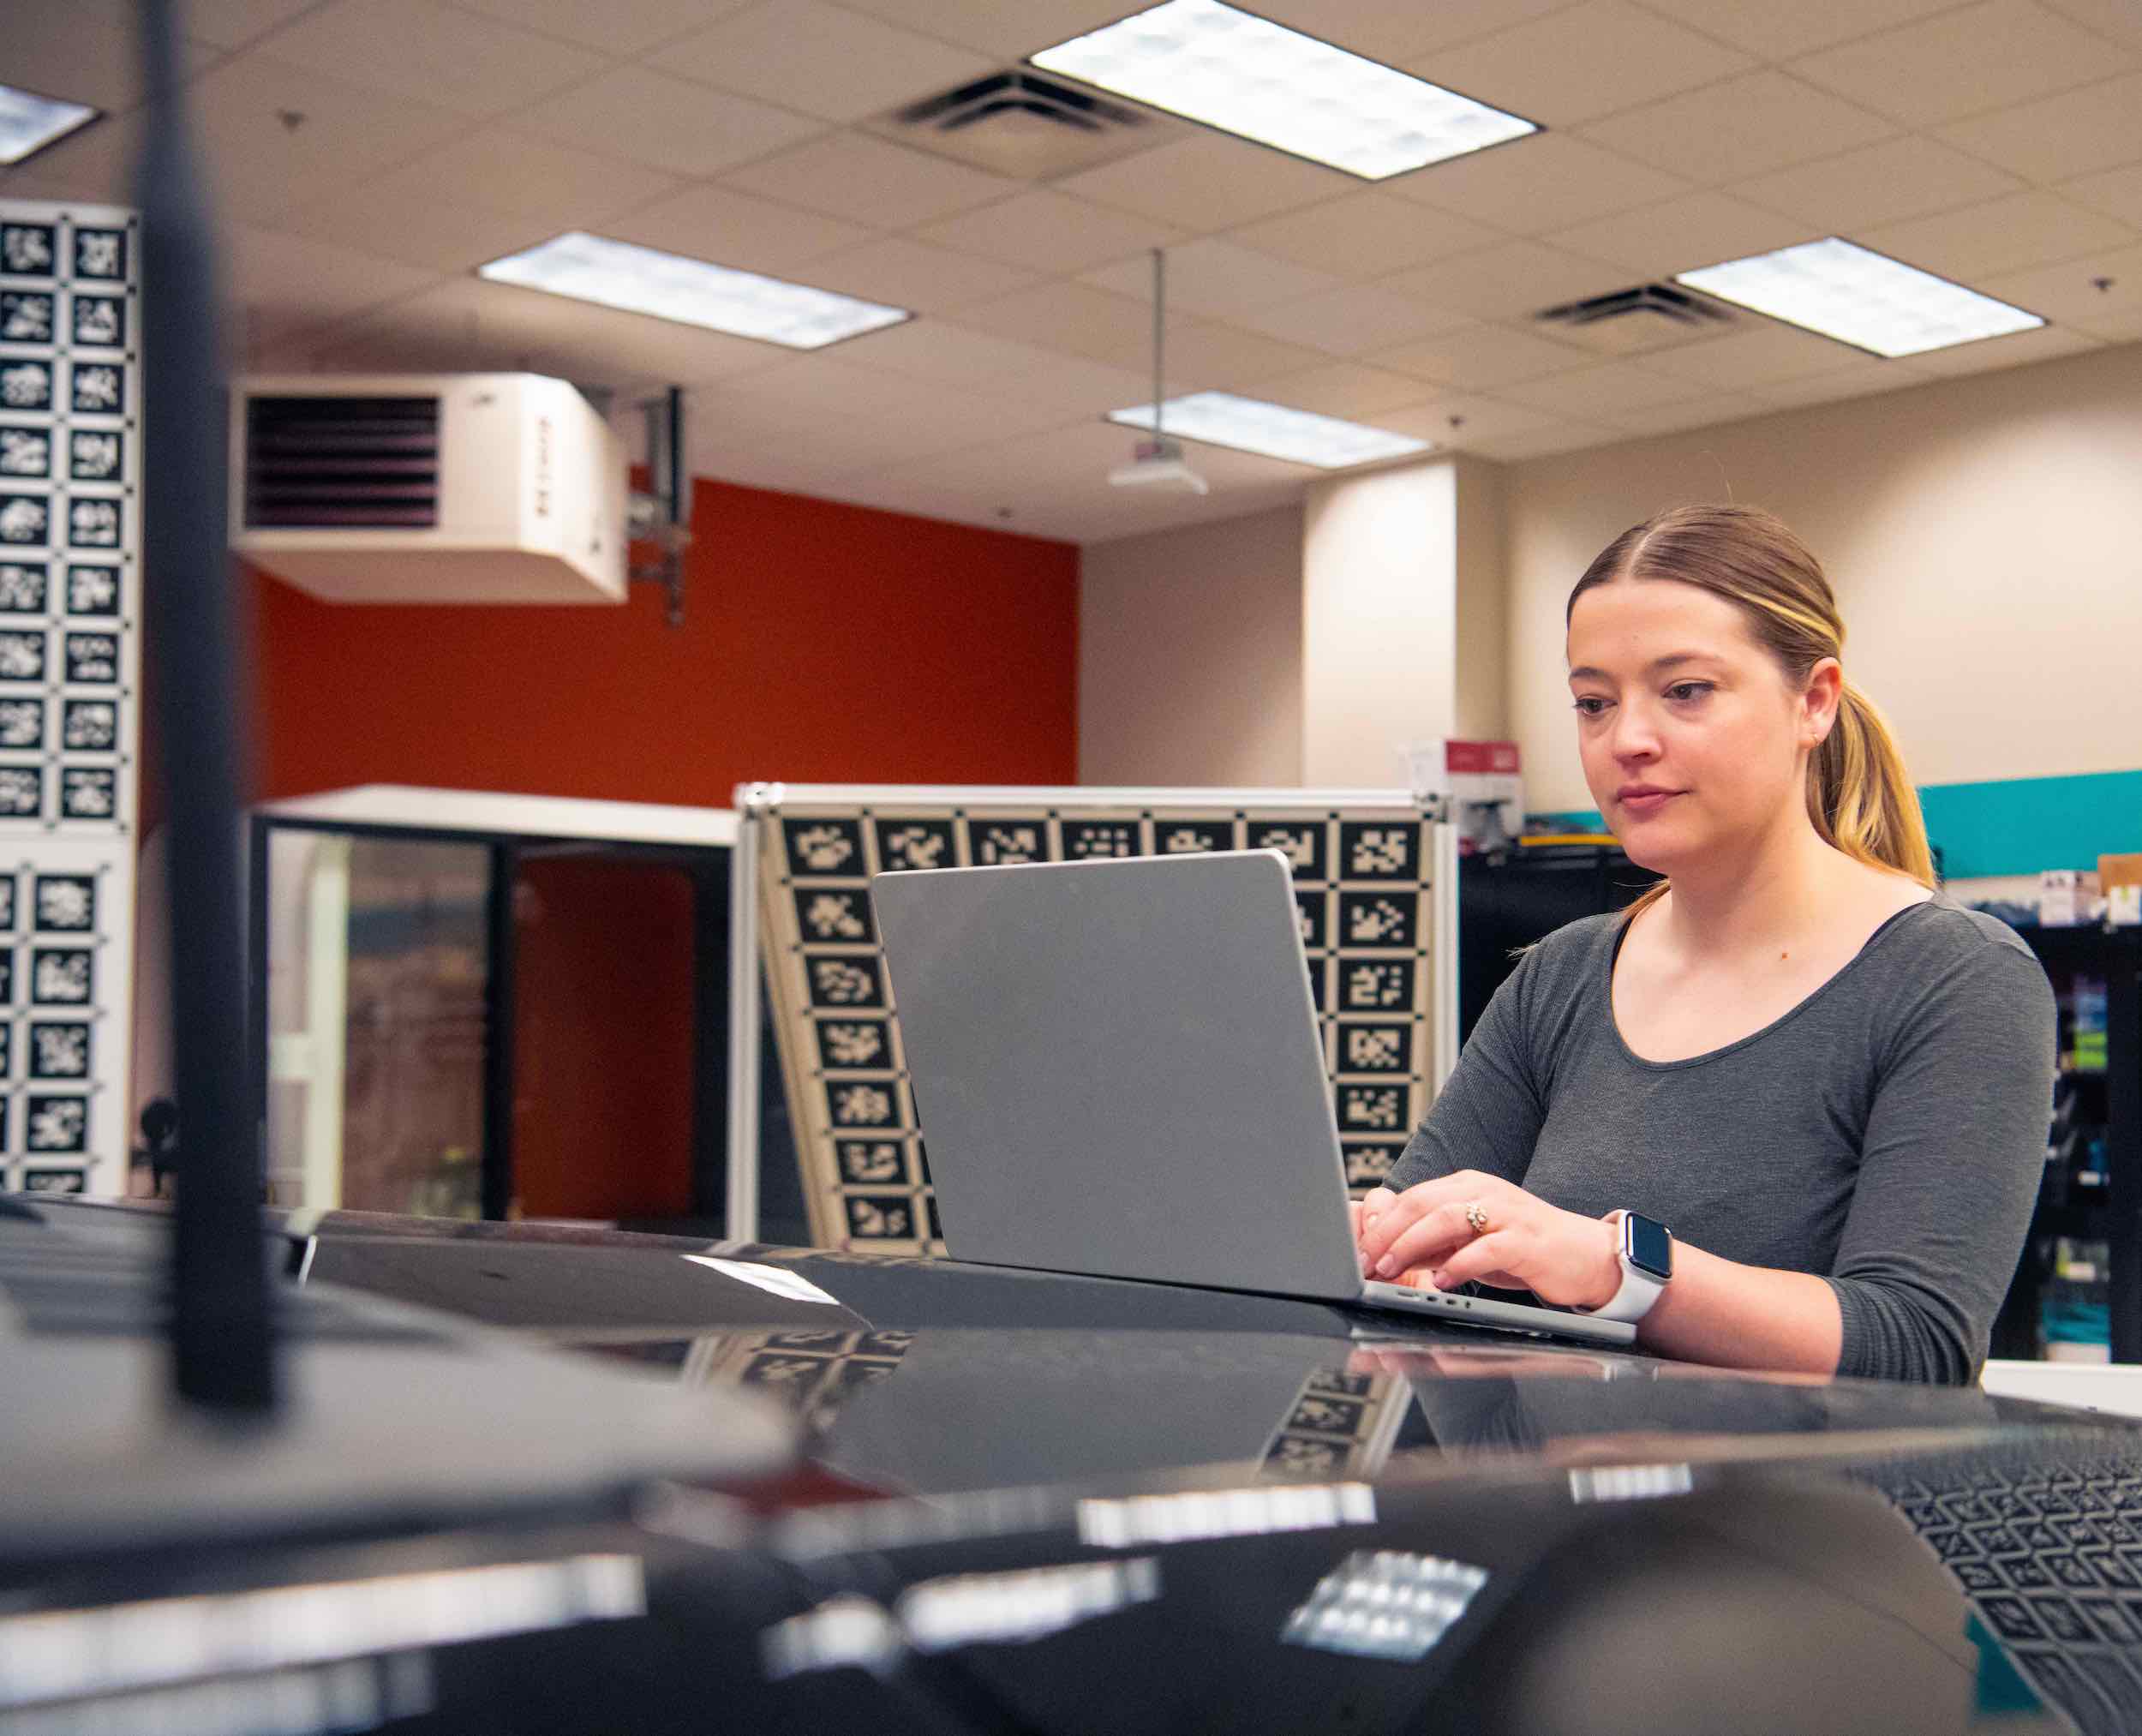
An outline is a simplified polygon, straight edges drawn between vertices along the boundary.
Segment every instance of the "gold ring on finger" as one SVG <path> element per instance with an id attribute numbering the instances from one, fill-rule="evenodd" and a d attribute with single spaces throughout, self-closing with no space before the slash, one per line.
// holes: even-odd
<path id="1" fill-rule="evenodd" d="M 1476 1237 L 1486 1233 L 1489 1226 L 1489 1218 L 1486 1209 L 1477 1203 L 1470 1203 L 1466 1206 L 1464 1212 L 1466 1220 Z"/>

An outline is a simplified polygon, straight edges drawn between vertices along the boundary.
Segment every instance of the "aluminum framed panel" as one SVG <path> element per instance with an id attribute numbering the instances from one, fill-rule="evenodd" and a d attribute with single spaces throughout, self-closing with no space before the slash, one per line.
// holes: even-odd
<path id="1" fill-rule="evenodd" d="M 1403 791 L 757 785 L 740 786 L 734 801 L 742 828 L 733 885 L 733 959 L 761 954 L 814 1242 L 824 1246 L 915 1254 L 942 1254 L 925 1152 L 868 890 L 871 874 L 893 870 L 1276 847 L 1290 859 L 1349 1185 L 1363 1192 L 1386 1175 L 1454 1059 L 1456 839 L 1439 803 Z M 757 1236 L 757 1052 L 760 987 L 755 973 L 733 970 L 731 1131 L 727 1235 L 741 1242 Z"/>

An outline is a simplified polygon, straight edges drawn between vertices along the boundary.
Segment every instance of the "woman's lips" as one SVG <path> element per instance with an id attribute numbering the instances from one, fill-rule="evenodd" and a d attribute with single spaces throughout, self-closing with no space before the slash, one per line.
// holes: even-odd
<path id="1" fill-rule="evenodd" d="M 1617 801 L 1624 811 L 1638 817 L 1648 817 L 1659 812 L 1683 792 L 1666 790 L 1652 790 L 1641 793 L 1627 793 L 1618 795 Z"/>

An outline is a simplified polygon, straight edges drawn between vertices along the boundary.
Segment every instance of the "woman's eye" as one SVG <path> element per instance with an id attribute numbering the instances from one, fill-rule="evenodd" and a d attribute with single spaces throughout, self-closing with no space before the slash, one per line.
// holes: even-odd
<path id="1" fill-rule="evenodd" d="M 1606 701 L 1596 696 L 1579 697 L 1574 703 L 1578 713 L 1588 717 L 1596 717 L 1602 715 L 1606 707 Z"/>
<path id="2" fill-rule="evenodd" d="M 1710 691 L 1711 683 L 1693 681 L 1675 684 L 1666 690 L 1667 697 L 1674 701 L 1685 701 L 1694 699 Z"/>

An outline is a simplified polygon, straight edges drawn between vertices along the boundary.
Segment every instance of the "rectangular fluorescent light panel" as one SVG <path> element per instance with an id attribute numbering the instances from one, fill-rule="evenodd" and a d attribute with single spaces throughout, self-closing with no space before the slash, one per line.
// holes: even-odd
<path id="1" fill-rule="evenodd" d="M 1335 469 L 1427 451 L 1427 442 L 1391 432 L 1221 392 L 1203 392 L 1165 401 L 1161 421 L 1169 435 L 1328 469 Z M 1145 429 L 1155 428 L 1154 408 L 1149 404 L 1110 413 L 1110 422 Z"/>
<path id="2" fill-rule="evenodd" d="M 486 278 L 802 350 L 812 350 L 906 320 L 909 311 L 581 232 L 566 232 L 521 253 L 482 265 L 477 274 Z"/>
<path id="3" fill-rule="evenodd" d="M 100 112 L 94 108 L 45 97 L 0 84 L 0 165 L 14 165 L 87 123 Z"/>
<path id="4" fill-rule="evenodd" d="M 1032 65 L 1367 179 L 1379 180 L 1535 132 L 1533 123 L 1214 0 L 1170 1 L 1031 56 Z"/>
<path id="5" fill-rule="evenodd" d="M 2042 326 L 2043 318 L 1840 238 L 1828 238 L 1678 274 L 1676 283 L 1889 358 L 1900 357 Z"/>

